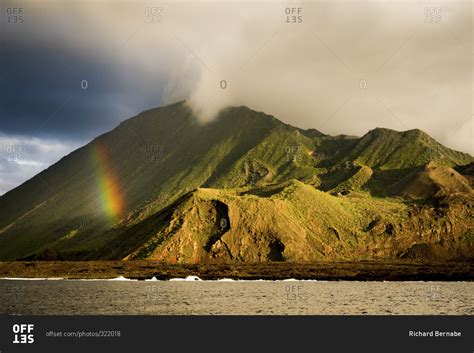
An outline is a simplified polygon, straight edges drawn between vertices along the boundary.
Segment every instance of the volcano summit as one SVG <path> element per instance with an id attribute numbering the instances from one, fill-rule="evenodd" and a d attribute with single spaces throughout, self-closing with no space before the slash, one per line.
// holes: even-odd
<path id="1" fill-rule="evenodd" d="M 0 260 L 39 260 L 152 259 L 171 263 L 244 262 L 394 259 L 462 260 L 473 257 L 473 156 L 444 147 L 421 130 L 397 131 L 377 127 L 360 138 L 346 135 L 330 136 L 313 129 L 305 130 L 288 125 L 269 115 L 243 107 L 226 108 L 216 120 L 205 125 L 198 123 L 185 101 L 143 112 L 73 152 L 20 186 L 0 197 Z"/>

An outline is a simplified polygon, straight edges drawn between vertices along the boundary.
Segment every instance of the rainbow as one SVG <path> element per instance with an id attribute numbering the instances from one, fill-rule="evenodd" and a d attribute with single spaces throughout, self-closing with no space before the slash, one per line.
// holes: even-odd
<path id="1" fill-rule="evenodd" d="M 101 143 L 96 141 L 92 147 L 92 159 L 96 172 L 96 181 L 103 211 L 109 219 L 110 221 L 115 222 L 123 215 L 124 207 L 123 199 L 117 178 L 113 172 L 107 148 Z"/>

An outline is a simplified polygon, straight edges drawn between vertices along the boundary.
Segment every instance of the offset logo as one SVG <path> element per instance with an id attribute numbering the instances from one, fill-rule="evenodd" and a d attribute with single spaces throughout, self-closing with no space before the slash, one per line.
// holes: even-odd
<path id="1" fill-rule="evenodd" d="M 14 324 L 13 326 L 13 330 L 14 336 L 13 343 L 18 344 L 30 344 L 34 343 L 34 336 L 33 332 L 34 328 L 34 324 Z"/>

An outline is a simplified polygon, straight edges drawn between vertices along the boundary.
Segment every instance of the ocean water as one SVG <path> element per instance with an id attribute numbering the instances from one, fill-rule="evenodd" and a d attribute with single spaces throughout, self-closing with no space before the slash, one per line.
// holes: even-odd
<path id="1" fill-rule="evenodd" d="M 340 314 L 357 315 L 361 314 L 374 315 L 398 314 L 421 315 L 474 315 L 474 282 L 364 282 L 342 281 L 335 282 L 317 281 L 201 281 L 190 278 L 188 280 L 172 281 L 90 280 L 26 280 L 4 279 L 0 280 L 0 313 L 19 315 L 62 315 L 102 314 L 107 315 L 241 315 L 325 315 Z"/>

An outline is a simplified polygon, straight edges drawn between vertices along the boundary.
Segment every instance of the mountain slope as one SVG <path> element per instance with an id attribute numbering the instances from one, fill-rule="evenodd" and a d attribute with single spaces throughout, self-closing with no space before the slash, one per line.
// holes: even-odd
<path id="1" fill-rule="evenodd" d="M 89 144 L 74 152 L 26 183 L 4 195 L 0 199 L 0 258 L 18 258 L 42 250 L 62 238 L 62 247 L 68 247 L 79 256 L 109 240 L 116 233 L 106 231 L 111 227 L 136 222 L 157 211 L 181 195 L 199 186 L 218 184 L 220 179 L 231 185 L 241 184 L 254 174 L 253 170 L 239 174 L 235 180 L 223 177 L 236 161 L 264 140 L 267 135 L 276 134 L 282 136 L 296 131 L 295 141 L 305 138 L 297 129 L 284 124 L 270 116 L 252 111 L 245 107 L 229 109 L 221 114 L 218 120 L 206 125 L 200 125 L 193 116 L 191 111 L 183 102 L 173 105 L 148 111 L 124 122 L 114 130 L 97 138 Z M 263 162 L 279 170 L 286 161 L 273 161 L 269 155 Z"/>
<path id="2" fill-rule="evenodd" d="M 471 188 L 467 179 L 453 169 L 447 166 L 438 165 L 434 162 L 430 162 L 403 180 L 397 185 L 400 190 L 398 192 L 406 198 L 415 199 L 428 199 L 436 197 L 441 197 L 452 194 L 459 193 L 471 193 Z"/>
<path id="3" fill-rule="evenodd" d="M 384 170 L 389 169 L 403 169 L 422 165 L 434 160 L 440 164 L 451 166 L 459 164 L 468 164 L 471 160 L 471 156 L 460 152 L 454 151 L 442 145 L 422 131 L 417 129 L 407 131 L 400 133 L 389 129 L 377 128 L 369 132 L 360 139 L 357 142 L 345 159 L 358 162 L 360 164 Z"/>
<path id="4" fill-rule="evenodd" d="M 292 180 L 266 191 L 264 196 L 259 196 L 251 192 L 238 190 L 199 189 L 190 193 L 177 204 L 152 217 L 152 224 L 148 219 L 132 228 L 102 250 L 101 258 L 114 259 L 151 259 L 175 263 L 197 263 L 213 261 L 237 261 L 242 262 L 342 260 L 356 260 L 380 258 L 395 258 L 408 256 L 421 245 L 427 245 L 434 250 L 426 256 L 441 256 L 445 259 L 456 257 L 469 257 L 474 249 L 473 237 L 469 232 L 473 224 L 464 220 L 470 213 L 474 199 L 469 197 L 469 207 L 460 201 L 450 203 L 450 208 L 424 206 L 414 209 L 393 200 L 374 200 L 367 195 L 356 194 L 346 197 L 335 197 L 296 180 Z"/>
<path id="5" fill-rule="evenodd" d="M 191 219 L 193 207 L 188 202 L 197 202 L 204 189 L 221 190 L 216 192 L 235 196 L 242 206 L 240 219 L 251 224 L 261 220 L 263 229 L 258 236 L 246 228 L 232 228 L 228 231 L 239 246 L 259 247 L 238 242 L 237 238 L 282 239 L 270 235 L 276 232 L 263 223 L 274 223 L 273 213 L 282 211 L 281 230 L 292 230 L 294 208 L 305 202 L 303 197 L 297 201 L 283 200 L 282 210 L 273 208 L 276 201 L 272 195 L 287 189 L 287 183 L 303 183 L 297 187 L 309 195 L 318 194 L 306 206 L 317 215 L 324 203 L 341 205 L 342 201 L 324 192 L 362 195 L 369 208 L 378 204 L 377 197 L 400 196 L 394 203 L 405 208 L 407 185 L 423 172 L 423 166 L 433 161 L 443 167 L 467 168 L 461 166 L 473 162 L 472 156 L 446 148 L 419 130 L 400 132 L 376 128 L 361 138 L 343 136 L 332 137 L 313 130 L 302 130 L 283 123 L 273 117 L 244 107 L 228 108 L 214 121 L 205 125 L 199 124 L 185 103 L 179 103 L 147 111 L 125 121 L 112 131 L 97 138 L 17 188 L 0 197 L 0 259 L 41 258 L 61 257 L 71 259 L 103 258 L 113 254 L 120 258 L 147 257 L 170 260 L 175 256 L 191 261 L 206 259 L 214 246 L 207 242 L 219 235 L 215 224 L 203 222 L 199 215 Z M 298 225 L 290 237 L 301 246 L 291 254 L 288 242 L 284 258 L 291 261 L 320 258 L 321 253 L 300 236 L 315 240 L 317 229 Z M 181 239 L 198 242 L 199 251 L 191 257 L 178 253 L 189 251 L 178 246 L 166 256 L 153 250 L 158 243 L 170 244 Z M 325 214 L 320 221 L 342 229 L 341 234 L 351 234 L 354 230 L 342 227 L 335 221 L 341 214 L 347 222 L 358 222 L 360 214 L 347 214 L 343 206 L 334 208 L 334 212 Z M 211 217 L 224 211 L 216 199 L 195 207 Z M 463 178 L 460 174 L 455 188 L 444 188 L 443 198 L 455 192 L 470 194 L 472 190 L 459 188 Z M 168 224 L 176 209 L 187 208 L 178 219 L 188 222 L 187 228 L 177 223 Z M 273 259 L 262 252 L 260 256 L 241 255 L 242 261 L 261 261 Z M 233 255 L 225 260 L 238 258 L 236 248 L 229 250 Z M 273 254 L 278 258 L 279 243 L 275 242 Z M 256 204 L 246 203 L 251 194 Z M 435 197 L 435 194 L 422 195 L 422 199 Z M 388 256 L 400 253 L 393 250 Z M 468 212 L 461 213 L 468 219 Z"/>

